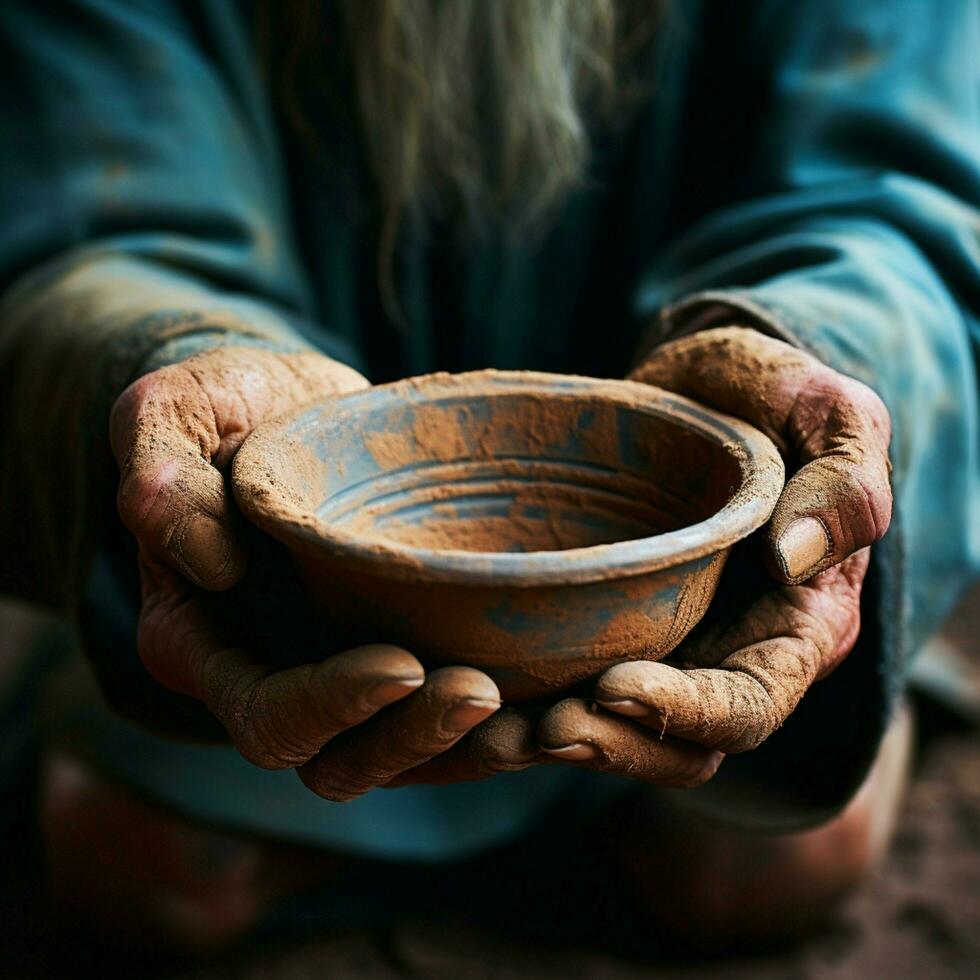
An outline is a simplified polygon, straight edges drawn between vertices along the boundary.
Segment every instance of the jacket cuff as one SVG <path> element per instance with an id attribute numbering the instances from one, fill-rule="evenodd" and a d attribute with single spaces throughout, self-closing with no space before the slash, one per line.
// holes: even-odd
<path id="1" fill-rule="evenodd" d="M 762 301 L 752 292 L 740 290 L 711 290 L 690 294 L 679 301 L 661 309 L 645 333 L 641 349 L 643 355 L 654 347 L 704 330 L 737 324 L 752 327 L 768 335 L 799 347 L 803 346 L 799 335 L 805 331 L 792 329 L 792 318 L 766 301 Z"/>

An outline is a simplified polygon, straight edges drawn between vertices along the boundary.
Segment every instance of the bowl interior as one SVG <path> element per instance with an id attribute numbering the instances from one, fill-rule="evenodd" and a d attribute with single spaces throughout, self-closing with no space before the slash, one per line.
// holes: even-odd
<path id="1" fill-rule="evenodd" d="M 612 401 L 599 390 L 468 390 L 464 387 L 435 392 L 431 398 L 408 398 L 395 389 L 379 388 L 335 401 L 334 410 L 321 416 L 312 448 L 318 459 L 316 485 L 307 485 L 309 506 L 323 522 L 359 538 L 413 548 L 478 552 L 551 552 L 650 537 L 704 521 L 728 503 L 743 479 L 739 461 L 720 439 L 715 441 L 669 410 Z"/>

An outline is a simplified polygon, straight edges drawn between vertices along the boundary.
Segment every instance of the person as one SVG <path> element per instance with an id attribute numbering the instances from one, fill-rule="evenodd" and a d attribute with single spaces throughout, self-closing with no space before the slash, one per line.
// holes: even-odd
<path id="1" fill-rule="evenodd" d="M 203 949 L 240 939 L 279 900 L 321 882 L 350 910 L 379 865 L 457 866 L 534 836 L 558 846 L 565 871 L 598 860 L 597 881 L 621 883 L 641 932 L 657 921 L 697 942 L 792 934 L 820 919 L 884 850 L 900 797 L 912 729 L 902 696 L 910 660 L 980 566 L 977 370 L 980 341 L 979 9 L 969 0 L 951 0 L 940 17 L 911 0 L 701 4 L 696 2 L 351 0 L 262 3 L 94 0 L 44 5 L 7 1 L 0 27 L 7 79 L 0 118 L 0 364 L 0 589 L 66 611 L 78 626 L 92 674 L 74 660 L 48 678 L 38 811 L 54 897 L 115 939 Z M 334 651 L 320 632 L 291 631 L 296 589 L 262 584 L 278 558 L 237 512 L 228 487 L 229 466 L 244 437 L 261 422 L 317 398 L 423 372 L 494 366 L 634 378 L 680 392 L 757 425 L 781 447 L 791 476 L 758 546 L 770 577 L 750 596 L 742 574 L 721 582 L 731 613 L 710 623 L 666 663 L 622 663 L 596 679 L 592 690 L 531 715 L 503 704 L 490 677 L 465 666 L 426 670 L 413 652 L 386 644 Z M 376 882 L 362 904 L 377 915 L 386 889 Z M 493 887 L 487 868 L 454 895 Z M 521 874 L 534 878 L 540 848 L 525 853 Z M 687 708 L 664 715 L 665 691 Z"/>

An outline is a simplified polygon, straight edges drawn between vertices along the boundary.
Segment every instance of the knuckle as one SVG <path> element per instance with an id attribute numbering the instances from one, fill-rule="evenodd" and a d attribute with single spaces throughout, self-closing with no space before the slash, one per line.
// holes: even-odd
<path id="1" fill-rule="evenodd" d="M 129 468 L 125 471 L 121 480 L 117 497 L 117 507 L 120 518 L 125 526 L 135 534 L 142 530 L 147 524 L 150 515 L 168 488 L 168 474 L 165 467 L 156 467 L 151 471 Z"/>
<path id="2" fill-rule="evenodd" d="M 242 731 L 232 736 L 232 741 L 236 749 L 243 758 L 251 764 L 260 769 L 272 771 L 289 768 L 288 764 L 281 761 L 277 753 L 269 748 L 259 737 L 248 731 Z"/>
<path id="3" fill-rule="evenodd" d="M 869 387 L 868 392 L 868 411 L 873 421 L 882 431 L 886 437 L 890 437 L 891 431 L 891 418 L 889 410 L 881 397 Z"/>
<path id="4" fill-rule="evenodd" d="M 210 709 L 230 730 L 239 727 L 243 716 L 251 712 L 251 701 L 254 697 L 254 681 L 249 678 L 226 678 L 223 673 L 213 675 L 211 671 L 204 670 L 202 680 L 202 689 L 203 699 Z"/>
<path id="5" fill-rule="evenodd" d="M 892 493 L 887 476 L 883 476 L 872 485 L 867 481 L 862 482 L 862 490 L 870 522 L 870 531 L 867 542 L 858 542 L 858 545 L 869 544 L 880 539 L 886 532 L 891 522 L 892 504 Z"/>
<path id="6" fill-rule="evenodd" d="M 738 754 L 751 751 L 757 748 L 768 738 L 775 726 L 770 727 L 769 722 L 767 721 L 757 726 L 753 725 L 735 735 L 719 741 L 714 747 L 728 754 Z"/>
<path id="7" fill-rule="evenodd" d="M 887 449 L 891 433 L 891 417 L 888 407 L 876 391 L 866 384 L 854 378 L 834 372 L 832 420 L 844 431 L 849 431 L 856 413 L 861 421 L 859 426 L 867 433 L 869 429 L 880 440 L 875 450 L 883 459 L 887 458 Z"/>
<path id="8" fill-rule="evenodd" d="M 327 798 L 343 796 L 349 799 L 362 795 L 371 789 L 389 782 L 398 770 L 388 765 L 372 759 L 370 751 L 365 748 L 360 751 L 332 753 L 328 751 L 316 760 L 315 765 L 321 787 L 333 795 Z"/>
<path id="9" fill-rule="evenodd" d="M 538 748 L 534 738 L 534 727 L 530 719 L 511 709 L 505 709 L 499 714 L 494 716 L 478 728 L 467 741 L 469 756 L 476 759 L 482 770 L 493 772 L 525 768 L 530 765 L 538 753 Z"/>
<path id="10" fill-rule="evenodd" d="M 675 774 L 669 781 L 670 786 L 681 789 L 693 789 L 707 781 L 711 777 L 700 778 L 700 770 L 686 772 Z"/>
<path id="11" fill-rule="evenodd" d="M 891 423 L 890 413 L 885 403 L 875 390 L 866 384 L 853 378 L 846 378 L 847 384 L 844 389 L 846 395 L 851 404 L 860 410 L 870 422 L 885 432 L 889 432 Z"/>
<path id="12" fill-rule="evenodd" d="M 354 800 L 363 795 L 363 792 L 353 792 L 337 787 L 325 787 L 321 790 L 317 791 L 322 798 L 334 803 L 346 803 Z"/>
<path id="13" fill-rule="evenodd" d="M 110 412 L 110 430 L 114 449 L 119 450 L 127 441 L 126 436 L 135 434 L 141 427 L 143 421 L 159 403 L 171 400 L 175 375 L 180 369 L 178 365 L 169 365 L 151 372 L 137 379 L 128 385 L 116 399 Z"/>
<path id="14" fill-rule="evenodd" d="M 261 683 L 251 678 L 227 685 L 212 701 L 214 713 L 224 725 L 238 751 L 247 761 L 262 769 L 275 770 L 293 767 L 306 761 L 313 752 L 295 742 L 281 729 L 264 693 Z"/>
<path id="15" fill-rule="evenodd" d="M 703 785 L 713 778 L 717 771 L 723 758 L 720 753 L 715 753 L 713 757 L 707 761 L 698 760 L 686 771 L 681 774 L 677 782 L 678 788 L 694 788 Z"/>
<path id="16" fill-rule="evenodd" d="M 257 763 L 263 768 L 272 769 L 291 768 L 304 763 L 320 748 L 319 740 L 312 738 L 289 721 L 279 712 L 273 713 L 266 711 L 244 722 L 244 731 L 248 732 L 250 746 L 254 755 L 262 761 Z"/>
<path id="17" fill-rule="evenodd" d="M 115 401 L 111 414 L 111 419 L 120 422 L 124 421 L 131 422 L 135 421 L 141 413 L 143 407 L 159 390 L 166 379 L 168 368 L 161 368 L 137 379 L 127 386 Z"/>
<path id="18" fill-rule="evenodd" d="M 737 672 L 743 679 L 740 690 L 732 692 L 734 696 L 731 710 L 732 736 L 728 742 L 726 750 L 734 753 L 748 751 L 757 747 L 782 724 L 784 713 L 783 706 L 785 702 L 797 703 L 805 688 L 801 683 L 788 678 L 785 670 L 771 662 L 765 666 L 745 664 L 738 667 Z"/>
<path id="19" fill-rule="evenodd" d="M 309 764 L 298 769 L 299 776 L 304 785 L 317 795 L 332 802 L 349 802 L 363 795 L 370 788 L 353 781 L 336 771 L 336 768 L 318 761 L 314 764 Z"/>
<path id="20" fill-rule="evenodd" d="M 849 529 L 853 540 L 852 551 L 877 541 L 884 535 L 890 523 L 892 500 L 890 487 L 886 475 L 876 472 L 877 466 L 850 471 L 846 475 L 851 490 L 837 504 L 837 515 L 840 526 Z"/>
<path id="21" fill-rule="evenodd" d="M 278 770 L 296 767 L 307 760 L 310 753 L 295 746 L 289 745 L 277 734 L 264 731 L 257 727 L 246 725 L 233 736 L 233 742 L 236 748 L 245 759 L 257 767 L 268 770 Z"/>

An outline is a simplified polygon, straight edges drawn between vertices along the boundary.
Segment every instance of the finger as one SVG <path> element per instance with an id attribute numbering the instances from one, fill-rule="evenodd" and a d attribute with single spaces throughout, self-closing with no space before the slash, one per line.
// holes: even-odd
<path id="1" fill-rule="evenodd" d="M 743 648 L 781 635 L 809 635 L 819 644 L 822 660 L 819 677 L 829 674 L 852 648 L 860 629 L 860 594 L 870 558 L 870 549 L 865 548 L 840 563 L 796 586 L 783 586 L 769 591 L 752 602 L 730 621 L 722 621 L 703 631 L 696 631 L 669 659 L 677 666 L 718 666 L 725 658 Z"/>
<path id="2" fill-rule="evenodd" d="M 784 453 L 791 452 L 804 464 L 785 489 L 772 516 L 767 541 L 767 557 L 772 573 L 785 584 L 802 581 L 882 537 L 891 517 L 888 451 L 891 421 L 883 402 L 870 388 L 831 369 L 804 352 L 749 328 L 728 327 L 695 334 L 655 350 L 634 373 L 632 377 L 691 397 L 750 422 L 768 434 Z"/>
<path id="3" fill-rule="evenodd" d="M 597 682 L 596 699 L 606 709 L 631 718 L 657 732 L 685 739 L 731 754 L 755 748 L 783 723 L 815 680 L 829 673 L 849 651 L 858 633 L 860 583 L 867 560 L 866 550 L 799 587 L 786 587 L 758 601 L 736 623 L 712 636 L 721 656 L 717 668 L 679 669 L 666 663 L 636 662 L 617 665 L 604 673 Z M 707 660 L 708 650 L 696 651 L 697 658 Z"/>
<path id="4" fill-rule="evenodd" d="M 499 691 L 491 679 L 480 671 L 465 667 L 447 667 L 432 672 L 421 689 L 367 725 L 327 746 L 314 758 L 297 770 L 303 783 L 315 793 L 333 801 L 348 801 L 377 786 L 384 785 L 398 775 L 425 762 L 450 748 L 467 732 L 497 710 L 500 705 Z"/>
<path id="5" fill-rule="evenodd" d="M 719 668 L 702 668 L 684 671 L 663 663 L 637 663 L 627 677 L 615 676 L 610 685 L 613 690 L 603 692 L 601 704 L 610 710 L 633 717 L 660 733 L 682 738 L 728 753 L 742 752 L 755 748 L 780 726 L 792 711 L 815 678 L 814 657 L 804 642 L 795 638 L 774 640 L 754 645 L 726 659 Z M 616 703 L 613 691 L 631 704 Z"/>
<path id="6" fill-rule="evenodd" d="M 242 348 L 222 348 L 155 371 L 130 385 L 115 403 L 110 420 L 110 439 L 121 473 L 117 504 L 122 521 L 146 549 L 204 589 L 227 589 L 243 576 L 247 557 L 239 520 L 221 472 L 246 435 L 261 421 L 320 395 L 346 390 L 364 383 L 356 372 L 318 355 L 278 355 Z"/>
<path id="7" fill-rule="evenodd" d="M 138 651 L 151 676 L 166 687 L 202 701 L 226 729 L 237 750 L 251 763 L 266 769 L 291 768 L 306 762 L 336 735 L 369 719 L 376 711 L 412 693 L 422 685 L 425 671 L 415 657 L 402 649 L 387 645 L 366 646 L 334 655 L 321 662 L 278 671 L 257 663 L 245 651 L 230 644 L 204 613 L 200 598 L 194 596 L 167 565 L 143 560 L 145 597 L 138 634 Z"/>
<path id="8" fill-rule="evenodd" d="M 239 653 L 212 658 L 203 677 L 204 702 L 225 726 L 241 754 L 258 767 L 276 769 L 299 766 L 314 756 L 336 736 L 367 721 L 381 709 L 409 695 L 425 683 L 422 668 L 418 661 L 404 650 L 380 644 L 359 648 L 335 655 L 321 662 L 256 677 L 261 668 L 252 668 L 251 675 Z"/>
<path id="9" fill-rule="evenodd" d="M 167 368 L 132 385 L 118 400 L 112 414 L 113 443 L 121 474 L 116 506 L 124 524 L 153 555 L 165 561 L 197 585 L 215 590 L 230 587 L 243 576 L 247 559 L 236 517 L 221 474 L 210 462 L 220 443 L 213 412 L 202 391 L 194 386 L 179 390 L 174 387 L 176 371 Z"/>
<path id="10" fill-rule="evenodd" d="M 767 557 L 770 570 L 778 580 L 790 584 L 799 583 L 880 539 L 890 525 L 892 502 L 888 448 L 891 424 L 885 407 L 871 389 L 834 372 L 820 385 L 815 382 L 798 399 L 788 422 L 805 464 L 786 485 L 773 512 L 767 532 Z"/>
<path id="11" fill-rule="evenodd" d="M 548 711 L 539 724 L 537 736 L 542 749 L 556 761 L 568 762 L 588 768 L 625 776 L 668 787 L 690 787 L 701 785 L 714 775 L 723 758 L 721 753 L 692 744 L 665 738 L 628 720 L 609 713 L 584 700 L 567 699 Z"/>
<path id="12" fill-rule="evenodd" d="M 519 771 L 532 766 L 541 752 L 536 739 L 536 717 L 528 712 L 504 707 L 472 730 L 450 749 L 421 765 L 406 771 L 389 782 L 389 788 L 413 784 L 443 784 L 484 779 L 503 772 Z"/>

